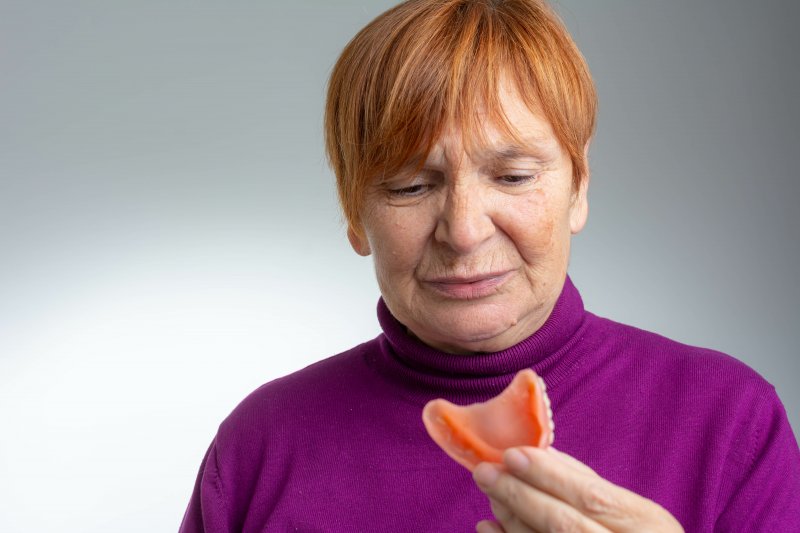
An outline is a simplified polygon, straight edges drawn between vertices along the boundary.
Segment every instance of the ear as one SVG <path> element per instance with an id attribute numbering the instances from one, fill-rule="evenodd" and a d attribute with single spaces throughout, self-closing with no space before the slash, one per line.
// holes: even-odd
<path id="1" fill-rule="evenodd" d="M 347 236 L 353 250 L 358 254 L 365 257 L 371 254 L 369 243 L 362 229 L 360 231 L 354 228 L 352 224 L 348 225 Z"/>
<path id="2" fill-rule="evenodd" d="M 588 162 L 588 155 L 591 138 L 584 147 L 584 159 L 586 162 L 586 173 L 582 178 L 578 188 L 573 194 L 570 209 L 570 228 L 572 234 L 577 234 L 582 230 L 586 223 L 588 216 L 588 190 L 591 174 Z"/>

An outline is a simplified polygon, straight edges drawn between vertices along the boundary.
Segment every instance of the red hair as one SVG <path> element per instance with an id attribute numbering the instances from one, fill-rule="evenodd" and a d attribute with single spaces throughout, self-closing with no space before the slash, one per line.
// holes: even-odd
<path id="1" fill-rule="evenodd" d="M 360 214 L 366 189 L 375 178 L 396 173 L 414 157 L 425 158 L 446 125 L 457 124 L 465 136 L 482 131 L 481 125 L 487 118 L 515 137 L 498 101 L 499 84 L 505 77 L 513 84 L 529 108 L 541 112 L 550 123 L 559 142 L 571 158 L 575 189 L 588 172 L 584 149 L 594 131 L 597 106 L 595 88 L 585 61 L 556 13 L 542 0 L 408 0 L 378 16 L 348 43 L 334 67 L 329 83 L 325 115 L 326 152 L 336 177 L 340 202 L 351 229 L 361 235 Z"/>

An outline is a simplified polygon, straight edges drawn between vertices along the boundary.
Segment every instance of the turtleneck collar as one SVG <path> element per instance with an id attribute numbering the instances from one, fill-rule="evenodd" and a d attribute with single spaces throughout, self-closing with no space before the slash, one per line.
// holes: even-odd
<path id="1" fill-rule="evenodd" d="M 407 328 L 392 316 L 382 299 L 378 302 L 378 319 L 384 334 L 379 339 L 381 346 L 380 360 L 376 361 L 382 374 L 394 381 L 402 381 L 405 388 L 409 386 L 420 402 L 439 396 L 459 403 L 482 401 L 499 393 L 520 369 L 531 368 L 544 379 L 549 387 L 555 386 L 574 364 L 567 354 L 584 321 L 585 313 L 581 296 L 567 275 L 560 295 L 550 315 L 545 322 L 534 334 L 517 344 L 499 352 L 464 355 L 443 352 L 430 347 L 408 333 Z"/>

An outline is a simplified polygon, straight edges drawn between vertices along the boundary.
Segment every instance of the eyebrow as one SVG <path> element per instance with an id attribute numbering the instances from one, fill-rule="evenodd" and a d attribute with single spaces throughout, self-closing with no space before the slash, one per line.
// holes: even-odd
<path id="1" fill-rule="evenodd" d="M 533 157 L 534 155 L 530 149 L 525 149 L 519 146 L 513 145 L 508 145 L 495 150 L 488 150 L 483 154 L 491 159 L 505 160 L 512 159 L 518 159 L 526 157 Z"/>
<path id="2" fill-rule="evenodd" d="M 527 159 L 535 159 L 539 160 L 552 158 L 551 153 L 552 149 L 549 142 L 545 139 L 526 139 L 526 146 L 521 146 L 513 144 L 490 148 L 483 150 L 479 150 L 476 155 L 485 160 L 494 163 L 501 163 L 512 160 Z"/>
<path id="3" fill-rule="evenodd" d="M 530 136 L 522 139 L 526 146 L 521 146 L 515 143 L 496 146 L 490 146 L 476 149 L 474 153 L 477 157 L 493 165 L 496 165 L 515 160 L 524 159 L 551 160 L 553 156 L 544 153 L 551 150 L 551 140 L 546 136 Z M 403 171 L 408 171 L 417 167 L 424 167 L 426 163 L 425 159 L 422 154 L 418 154 L 407 161 L 403 166 Z"/>

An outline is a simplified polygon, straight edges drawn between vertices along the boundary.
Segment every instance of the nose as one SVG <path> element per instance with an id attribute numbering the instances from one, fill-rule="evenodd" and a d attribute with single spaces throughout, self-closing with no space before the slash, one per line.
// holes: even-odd
<path id="1" fill-rule="evenodd" d="M 449 188 L 437 224 L 434 236 L 437 241 L 447 245 L 459 254 L 468 254 L 476 249 L 493 235 L 495 231 L 495 226 L 490 209 L 488 200 L 478 186 L 473 183 L 462 183 Z"/>

